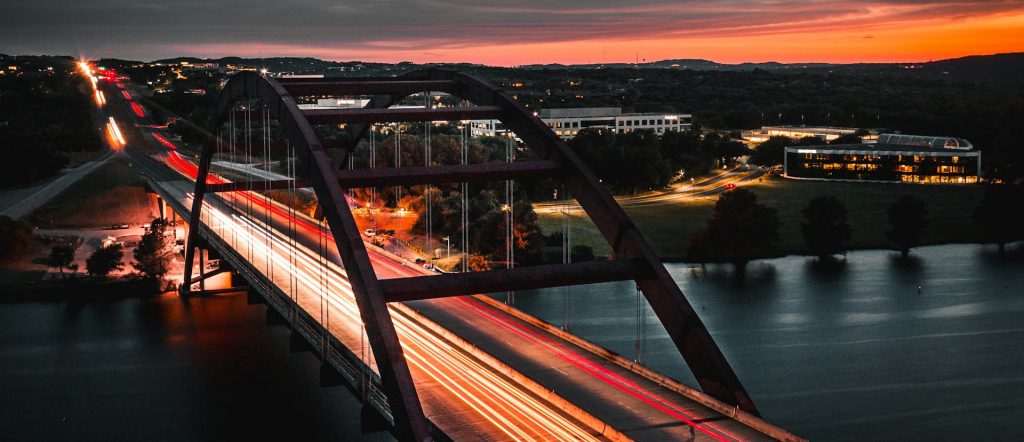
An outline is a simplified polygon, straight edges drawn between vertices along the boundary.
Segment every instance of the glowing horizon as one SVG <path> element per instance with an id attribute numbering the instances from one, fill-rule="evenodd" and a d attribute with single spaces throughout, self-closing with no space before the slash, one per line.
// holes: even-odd
<path id="1" fill-rule="evenodd" d="M 692 0 L 586 0 L 516 0 L 396 0 L 385 2 L 356 2 L 352 0 L 314 0 L 288 6 L 268 0 L 250 0 L 244 9 L 210 1 L 180 7 L 151 5 L 115 0 L 102 7 L 67 1 L 68 20 L 52 14 L 52 8 L 26 3 L 13 4 L 8 15 L 17 18 L 0 30 L 0 53 L 74 53 L 92 58 L 107 56 L 129 59 L 148 60 L 181 56 L 216 57 L 307 56 L 333 60 L 380 62 L 462 62 L 504 66 L 551 63 L 571 64 L 676 59 L 705 59 L 723 63 L 776 61 L 786 63 L 920 62 L 974 55 L 1024 51 L 1024 0 L 870 0 L 854 2 L 843 0 L 722 0 L 711 2 Z M 222 17 L 233 17 L 228 25 Z"/>

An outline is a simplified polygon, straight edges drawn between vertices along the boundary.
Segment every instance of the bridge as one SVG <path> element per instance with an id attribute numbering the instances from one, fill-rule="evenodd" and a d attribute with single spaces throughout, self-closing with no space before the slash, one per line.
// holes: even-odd
<path id="1" fill-rule="evenodd" d="M 322 383 L 346 385 L 386 427 L 402 440 L 803 440 L 759 418 L 759 412 L 693 308 L 623 210 L 561 138 L 503 91 L 476 77 L 434 68 L 386 78 L 277 79 L 251 71 L 231 76 L 220 95 L 214 123 L 206 128 L 210 141 L 191 154 L 150 124 L 147 114 L 122 82 L 99 83 L 109 101 L 103 111 L 122 123 L 118 143 L 149 180 L 164 205 L 188 223 L 183 296 L 223 291 L 206 287 L 207 278 L 228 270 L 245 282 L 245 289 L 268 305 L 268 313 L 292 329 L 294 347 L 314 352 L 323 362 Z M 463 227 L 455 246 L 468 251 L 469 184 L 504 182 L 506 190 L 505 242 L 511 244 L 515 235 L 512 205 L 517 181 L 557 179 L 608 240 L 614 255 L 608 260 L 517 266 L 511 245 L 503 268 L 471 271 L 468 254 L 460 262 L 462 273 L 437 272 L 371 243 L 357 223 L 356 213 L 373 215 L 385 203 L 378 200 L 378 189 L 395 189 L 386 195 L 397 205 L 403 186 L 420 186 L 425 205 L 427 249 L 430 245 L 433 193 L 448 189 L 461 200 Z M 701 387 L 694 389 L 485 295 L 528 289 L 587 284 L 631 280 L 659 318 Z M 519 137 L 507 140 L 505 159 L 480 159 L 471 154 L 468 120 L 499 119 Z M 305 109 L 298 106 L 302 97 L 369 97 L 363 108 Z M 422 131 L 420 164 L 409 165 L 401 132 Z M 431 136 L 440 140 L 444 129 L 448 140 L 458 139 L 461 159 L 431 152 Z M 382 164 L 379 142 L 390 130 L 394 142 L 392 164 Z M 315 199 L 317 209 L 310 215 L 285 197 L 302 193 Z M 284 165 L 285 174 L 251 166 L 256 163 Z M 212 255 L 220 259 L 221 267 L 209 270 L 203 261 Z"/>

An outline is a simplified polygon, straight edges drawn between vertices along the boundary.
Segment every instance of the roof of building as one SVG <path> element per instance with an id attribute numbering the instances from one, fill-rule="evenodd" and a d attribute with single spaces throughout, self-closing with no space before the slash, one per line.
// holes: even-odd
<path id="1" fill-rule="evenodd" d="M 798 153 L 843 153 L 860 154 L 883 153 L 919 155 L 977 156 L 980 151 L 967 151 L 947 149 L 938 149 L 927 147 L 910 145 L 875 143 L 862 143 L 858 144 L 817 145 L 803 146 L 787 146 L 785 151 L 790 152 L 796 151 Z"/>
<path id="2" fill-rule="evenodd" d="M 922 147 L 936 149 L 969 150 L 973 149 L 973 144 L 963 138 L 909 135 L 901 134 L 879 134 L 878 143 L 886 144 Z"/>
<path id="3" fill-rule="evenodd" d="M 621 108 L 613 107 L 606 107 L 602 108 L 567 108 L 545 109 L 540 109 L 540 118 L 575 118 L 598 117 L 613 117 L 621 114 Z"/>

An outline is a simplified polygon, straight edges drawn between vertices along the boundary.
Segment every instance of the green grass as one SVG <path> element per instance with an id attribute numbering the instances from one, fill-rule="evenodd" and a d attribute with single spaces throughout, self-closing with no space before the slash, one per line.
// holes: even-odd
<path id="1" fill-rule="evenodd" d="M 780 220 L 780 249 L 785 254 L 805 253 L 805 245 L 799 228 L 803 220 L 801 211 L 811 199 L 820 195 L 834 195 L 847 206 L 849 223 L 854 231 L 848 247 L 855 249 L 872 248 L 886 248 L 890 245 L 885 233 L 889 228 L 886 212 L 888 206 L 901 196 L 912 195 L 923 200 L 928 207 L 930 222 L 924 233 L 924 243 L 929 244 L 975 242 L 978 235 L 978 228 L 971 218 L 984 190 L 981 186 L 966 185 L 928 185 L 811 181 L 803 181 L 772 177 L 745 187 L 755 192 L 760 202 L 776 209 Z M 659 255 L 668 260 L 684 259 L 690 234 L 703 228 L 712 211 L 718 196 L 663 205 L 626 208 L 627 212 Z M 591 245 L 599 255 L 608 255 L 609 247 L 589 220 L 579 216 L 573 216 L 573 243 Z M 561 229 L 562 216 L 555 214 L 539 214 L 541 228 L 546 234 Z"/>

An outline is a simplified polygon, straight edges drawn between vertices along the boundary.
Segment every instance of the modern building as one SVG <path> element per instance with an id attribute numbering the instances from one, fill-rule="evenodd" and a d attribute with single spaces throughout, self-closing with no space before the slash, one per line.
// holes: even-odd
<path id="1" fill-rule="evenodd" d="M 670 130 L 685 131 L 690 129 L 692 116 L 688 114 L 666 113 L 622 113 L 621 108 L 565 108 L 561 109 L 542 109 L 537 115 L 561 138 L 568 139 L 577 135 L 580 130 L 591 128 L 611 129 L 617 133 L 627 133 L 634 130 L 648 129 L 660 134 Z M 508 131 L 499 120 L 475 120 L 470 123 L 472 136 L 491 136 L 506 135 Z"/>
<path id="2" fill-rule="evenodd" d="M 299 103 L 298 107 L 303 110 L 308 109 L 342 109 L 363 108 L 369 103 L 370 99 L 340 98 L 318 98 L 315 103 Z"/>
<path id="3" fill-rule="evenodd" d="M 971 143 L 961 138 L 921 136 L 894 134 L 880 134 L 876 143 L 805 146 L 791 146 L 785 148 L 784 177 L 800 179 L 870 181 L 921 183 L 978 183 L 980 169 L 980 151 L 974 149 Z"/>
<path id="4" fill-rule="evenodd" d="M 860 137 L 866 142 L 872 142 L 876 140 L 878 136 L 878 132 L 873 130 L 867 129 L 836 127 L 796 126 L 764 126 L 759 129 L 744 131 L 743 137 L 751 143 L 760 143 L 766 141 L 771 137 L 776 136 L 783 136 L 796 139 L 811 137 L 818 138 L 824 142 L 830 142 L 844 135 L 854 135 L 861 131 L 868 132 Z"/>

